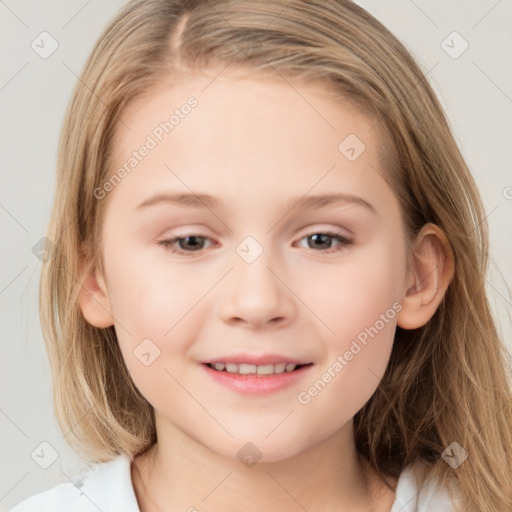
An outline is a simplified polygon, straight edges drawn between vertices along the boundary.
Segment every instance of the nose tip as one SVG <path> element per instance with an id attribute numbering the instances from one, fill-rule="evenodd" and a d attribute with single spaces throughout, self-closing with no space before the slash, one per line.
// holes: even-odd
<path id="1" fill-rule="evenodd" d="M 270 268 L 267 254 L 263 251 L 252 263 L 248 263 L 244 260 L 238 263 L 225 288 L 226 293 L 223 299 L 220 312 L 222 319 L 227 322 L 245 325 L 256 328 L 267 324 L 276 325 L 283 325 L 292 318 L 293 308 L 289 291 L 275 271 Z M 251 240 L 247 240 L 248 252 L 254 256 L 256 248 Z"/>

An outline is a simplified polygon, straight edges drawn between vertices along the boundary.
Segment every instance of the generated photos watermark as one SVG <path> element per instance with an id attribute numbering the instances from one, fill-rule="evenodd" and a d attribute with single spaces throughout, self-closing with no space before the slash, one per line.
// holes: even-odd
<path id="1" fill-rule="evenodd" d="M 191 96 L 179 108 L 175 108 L 172 115 L 168 119 L 161 122 L 153 128 L 150 134 L 148 134 L 144 142 L 138 149 L 133 151 L 130 157 L 105 181 L 101 187 L 96 187 L 93 192 L 94 197 L 99 200 L 103 199 L 145 159 L 164 139 L 166 135 L 170 134 L 192 111 L 192 109 L 197 107 L 198 101 L 195 97 Z"/>
<path id="2" fill-rule="evenodd" d="M 367 346 L 369 339 L 373 339 L 389 322 L 395 318 L 397 314 L 402 310 L 402 305 L 396 301 L 385 313 L 379 315 L 379 319 L 375 321 L 373 325 L 362 330 L 351 343 L 349 348 L 342 354 L 338 355 L 336 359 L 316 381 L 309 387 L 305 390 L 300 392 L 297 397 L 299 403 L 303 405 L 309 404 L 313 398 L 317 396 L 349 363 L 356 356 Z"/>

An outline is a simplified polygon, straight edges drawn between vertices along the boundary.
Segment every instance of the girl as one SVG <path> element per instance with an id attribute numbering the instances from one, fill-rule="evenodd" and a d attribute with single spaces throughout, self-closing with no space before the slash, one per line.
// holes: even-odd
<path id="1" fill-rule="evenodd" d="M 56 415 L 78 453 L 96 465 L 81 482 L 61 484 L 26 500 L 12 510 L 205 511 L 467 511 L 504 512 L 512 508 L 512 403 L 506 350 L 500 341 L 486 300 L 487 230 L 481 200 L 436 98 L 417 64 L 392 34 L 364 10 L 350 1 L 147 0 L 130 2 L 105 31 L 89 59 L 71 101 L 63 127 L 58 164 L 58 187 L 48 234 L 56 248 L 43 273 L 41 291 L 42 324 L 54 374 Z"/>

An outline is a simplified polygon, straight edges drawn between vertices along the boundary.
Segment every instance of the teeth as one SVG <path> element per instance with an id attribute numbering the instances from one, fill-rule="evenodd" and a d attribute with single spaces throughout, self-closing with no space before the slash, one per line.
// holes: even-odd
<path id="1" fill-rule="evenodd" d="M 256 373 L 257 367 L 256 365 L 246 364 L 240 364 L 238 367 L 238 373 L 245 375 L 249 374 L 253 374 Z"/>
<path id="2" fill-rule="evenodd" d="M 227 363 L 226 366 L 226 371 L 230 373 L 238 373 L 238 365 L 233 363 Z"/>
<path id="3" fill-rule="evenodd" d="M 279 363 L 281 364 L 276 364 L 275 367 L 274 372 L 277 373 L 282 373 L 285 371 L 286 365 L 285 363 Z"/>
<path id="4" fill-rule="evenodd" d="M 257 374 L 260 375 L 264 375 L 273 374 L 274 372 L 274 365 L 272 364 L 267 364 L 269 365 L 265 365 L 257 366 Z"/>
<path id="5" fill-rule="evenodd" d="M 251 374 L 263 375 L 280 374 L 294 371 L 297 365 L 293 363 L 280 363 L 275 365 L 271 364 L 263 365 L 256 365 L 243 363 L 239 365 L 234 363 L 216 363 L 212 366 L 218 371 L 225 371 L 229 373 L 234 373 L 244 375 L 253 375 Z"/>

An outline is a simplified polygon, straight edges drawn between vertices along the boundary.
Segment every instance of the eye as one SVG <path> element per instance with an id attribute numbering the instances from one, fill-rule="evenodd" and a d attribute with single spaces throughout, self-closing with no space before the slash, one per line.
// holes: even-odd
<path id="1" fill-rule="evenodd" d="M 176 237 L 171 239 L 158 242 L 158 244 L 162 246 L 167 250 L 173 253 L 177 253 L 181 254 L 190 255 L 191 253 L 198 252 L 204 248 L 204 242 L 209 239 L 205 237 L 198 235 L 190 235 L 183 237 Z M 178 248 L 175 247 L 178 245 Z"/>
<path id="2" fill-rule="evenodd" d="M 304 240 L 311 241 L 311 246 L 308 242 L 308 248 L 311 248 L 315 250 L 319 250 L 324 253 L 329 254 L 334 252 L 338 252 L 347 246 L 353 243 L 353 241 L 340 234 L 331 232 L 319 232 L 308 235 L 300 240 L 300 241 Z M 337 241 L 339 245 L 333 248 L 329 247 L 325 251 L 326 246 L 331 246 L 333 241 Z"/>
<path id="3" fill-rule="evenodd" d="M 353 242 L 341 234 L 330 232 L 317 232 L 302 238 L 300 241 L 304 240 L 311 241 L 311 246 L 308 242 L 308 248 L 328 254 L 339 251 Z M 192 234 L 182 237 L 176 237 L 158 242 L 158 245 L 163 246 L 165 250 L 178 254 L 189 256 L 199 252 L 205 248 L 205 241 L 212 241 L 207 237 Z M 338 242 L 337 246 L 331 247 L 333 242 Z"/>

